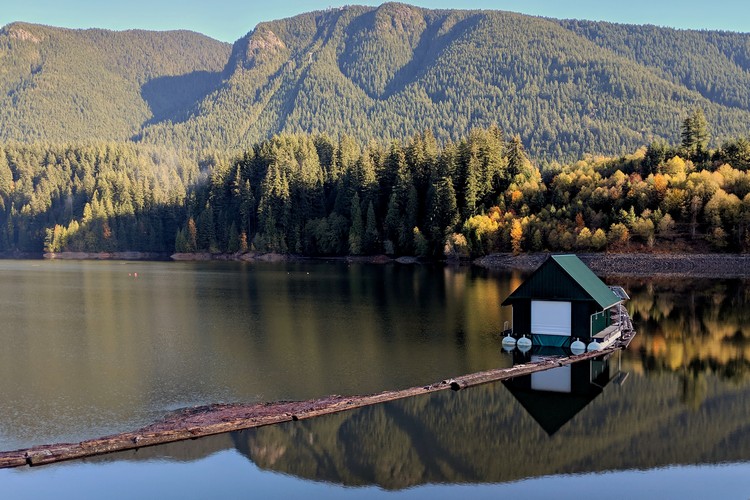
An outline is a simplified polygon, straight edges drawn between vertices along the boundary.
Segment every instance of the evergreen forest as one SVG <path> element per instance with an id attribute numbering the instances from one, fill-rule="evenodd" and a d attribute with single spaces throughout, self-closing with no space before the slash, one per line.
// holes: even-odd
<path id="1" fill-rule="evenodd" d="M 627 250 L 658 248 L 733 252 L 750 250 L 750 137 L 724 142 L 718 149 L 707 148 L 708 124 L 700 109 L 683 119 L 681 143 L 672 145 L 661 140 L 619 157 L 587 156 L 576 162 L 538 168 L 530 161 L 519 135 L 507 137 L 500 128 L 474 129 L 459 141 L 440 144 L 429 130 L 404 141 L 360 143 L 347 135 L 334 140 L 324 135 L 277 135 L 236 156 L 206 155 L 197 160 L 154 146 L 105 142 L 71 146 L 11 145 L 0 148 L 0 248 L 3 252 L 120 251 L 236 253 L 252 251 L 324 256 L 389 254 L 439 258 L 470 258 L 494 252 Z"/>
<path id="2" fill-rule="evenodd" d="M 496 125 L 508 133 L 519 135 L 530 156 L 537 162 L 577 160 L 585 154 L 623 155 L 657 139 L 678 142 L 681 120 L 694 109 L 701 108 L 712 125 L 714 149 L 723 141 L 746 135 L 750 111 L 750 34 L 548 19 L 500 11 L 423 9 L 393 2 L 376 7 L 348 6 L 262 23 L 232 45 L 190 32 L 72 30 L 20 23 L 8 24 L 0 32 L 0 141 L 67 143 L 74 141 L 131 141 L 198 153 L 215 150 L 239 153 L 277 134 L 349 135 L 359 142 L 405 140 L 429 129 L 439 142 L 459 141 L 474 129 Z"/>
<path id="3" fill-rule="evenodd" d="M 72 30 L 14 22 L 0 30 L 0 250 L 5 255 L 70 251 L 97 252 L 221 253 L 272 252 L 317 256 L 370 255 L 470 258 L 494 252 L 635 250 L 750 251 L 750 34 L 536 18 L 502 11 L 431 10 L 391 3 L 375 8 L 350 6 L 260 24 L 232 46 L 192 32 Z"/>

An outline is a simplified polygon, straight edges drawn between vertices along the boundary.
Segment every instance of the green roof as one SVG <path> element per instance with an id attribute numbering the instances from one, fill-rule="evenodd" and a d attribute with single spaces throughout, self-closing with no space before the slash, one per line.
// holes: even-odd
<path id="1" fill-rule="evenodd" d="M 591 300 L 597 303 L 604 310 L 622 301 L 620 298 L 589 269 L 576 255 L 552 255 L 519 287 L 504 301 L 502 305 L 509 305 L 515 300 L 553 298 L 553 300 Z"/>
<path id="2" fill-rule="evenodd" d="M 550 257 L 572 278 L 604 309 L 605 309 L 621 301 L 609 287 L 598 277 L 575 255 L 554 255 Z"/>

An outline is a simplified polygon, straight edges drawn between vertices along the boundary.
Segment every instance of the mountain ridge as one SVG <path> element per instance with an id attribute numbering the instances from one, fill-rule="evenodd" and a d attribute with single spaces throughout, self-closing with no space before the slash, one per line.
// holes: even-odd
<path id="1" fill-rule="evenodd" d="M 231 46 L 185 30 L 166 32 L 60 29 L 15 22 L 0 30 L 0 61 L 7 68 L 0 81 L 0 140 L 68 141 L 86 138 L 136 141 L 198 151 L 214 149 L 241 150 L 277 133 L 309 133 L 348 134 L 361 141 L 403 139 L 429 128 L 439 140 L 456 140 L 474 127 L 500 126 L 506 132 L 520 135 L 531 154 L 538 159 L 574 159 L 586 153 L 621 154 L 659 138 L 674 142 L 682 120 L 692 109 L 702 108 L 713 126 L 717 141 L 746 135 L 750 111 L 750 34 L 688 30 L 588 21 L 550 19 L 492 10 L 434 10 L 391 2 L 378 7 L 348 6 L 261 23 Z M 35 61 L 33 45 L 44 45 L 43 35 L 58 42 L 38 51 L 37 74 L 24 68 Z M 42 99 L 32 91 L 35 84 L 48 85 Z M 68 91 L 81 84 L 80 93 Z"/>
<path id="2" fill-rule="evenodd" d="M 75 30 L 14 22 L 0 30 L 0 61 L 6 70 L 0 75 L 0 139 L 30 142 L 36 140 L 61 142 L 90 139 L 125 140 L 138 132 L 145 121 L 164 112 L 166 95 L 150 102 L 142 94 L 143 85 L 158 78 L 179 76 L 201 71 L 215 72 L 223 69 L 222 44 L 202 35 L 186 31 L 168 32 L 153 32 L 138 30 L 115 32 L 97 29 Z M 194 81 L 190 87 L 171 86 L 172 100 L 182 93 L 189 96 L 203 88 Z M 228 44 L 223 51 L 228 53 Z"/>

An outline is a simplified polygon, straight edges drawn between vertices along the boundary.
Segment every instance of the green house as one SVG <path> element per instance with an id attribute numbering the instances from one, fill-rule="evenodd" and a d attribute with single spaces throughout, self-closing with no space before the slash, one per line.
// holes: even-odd
<path id="1" fill-rule="evenodd" d="M 552 255 L 546 259 L 537 270 L 502 303 L 503 306 L 513 306 L 513 331 L 516 336 L 524 334 L 530 337 L 534 345 L 568 347 L 574 337 L 587 343 L 595 338 L 603 338 L 616 328 L 617 319 L 623 299 L 605 284 L 575 255 Z"/>

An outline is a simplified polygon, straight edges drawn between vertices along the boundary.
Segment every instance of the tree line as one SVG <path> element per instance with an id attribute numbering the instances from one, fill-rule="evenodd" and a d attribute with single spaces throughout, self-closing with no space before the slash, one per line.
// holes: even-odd
<path id="1" fill-rule="evenodd" d="M 427 130 L 405 141 L 359 143 L 345 134 L 334 140 L 325 135 L 279 135 L 258 143 L 237 157 L 214 152 L 196 159 L 162 148 L 130 143 L 101 143 L 61 146 L 9 144 L 0 148 L 0 251 L 7 253 L 52 251 L 275 252 L 315 256 L 392 254 L 437 258 L 468 258 L 493 252 L 629 250 L 663 246 L 687 250 L 750 251 L 750 138 L 727 141 L 715 150 L 708 149 L 708 123 L 699 109 L 683 120 L 680 145 L 657 141 L 621 158 L 589 156 L 571 164 L 547 164 L 540 170 L 529 160 L 519 135 L 507 136 L 498 126 L 473 130 L 459 141 L 441 143 Z"/>

